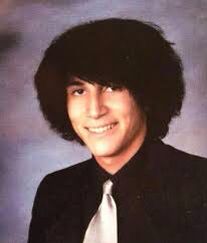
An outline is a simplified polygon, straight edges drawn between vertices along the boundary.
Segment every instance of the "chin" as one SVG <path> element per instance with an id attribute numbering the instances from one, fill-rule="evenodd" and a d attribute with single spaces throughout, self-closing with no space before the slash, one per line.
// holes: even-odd
<path id="1" fill-rule="evenodd" d="M 92 154 L 97 157 L 113 157 L 113 156 L 116 152 L 117 151 L 110 146 L 108 144 L 107 146 L 103 146 L 93 147 L 93 149 L 91 149 Z"/>

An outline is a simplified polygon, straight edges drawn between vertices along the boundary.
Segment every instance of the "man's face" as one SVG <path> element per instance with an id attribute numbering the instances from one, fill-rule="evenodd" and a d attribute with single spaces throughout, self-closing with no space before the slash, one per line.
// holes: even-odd
<path id="1" fill-rule="evenodd" d="M 69 118 L 75 131 L 92 153 L 96 157 L 106 158 L 116 156 L 123 153 L 127 153 L 136 146 L 145 135 L 146 129 L 146 120 L 144 115 L 140 108 L 137 105 L 133 97 L 127 89 L 114 89 L 110 87 L 105 87 L 95 83 L 90 83 L 78 78 L 73 78 L 67 88 L 67 107 Z"/>

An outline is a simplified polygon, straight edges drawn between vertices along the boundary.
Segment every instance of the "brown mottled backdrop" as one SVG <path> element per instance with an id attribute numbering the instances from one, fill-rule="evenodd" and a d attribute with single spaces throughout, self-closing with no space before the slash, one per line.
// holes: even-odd
<path id="1" fill-rule="evenodd" d="M 50 131 L 39 110 L 35 92 L 33 88 L 33 75 L 42 56 L 43 51 L 54 37 L 70 26 L 86 20 L 107 17 L 130 17 L 155 22 L 165 30 L 167 38 L 176 43 L 176 48 L 184 62 L 187 93 L 182 112 L 182 116 L 172 123 L 170 132 L 165 141 L 185 151 L 207 157 L 207 110 L 207 0 L 122 0 L 14 0 L 0 0 L 0 133 L 0 243 L 25 243 L 26 241 L 31 208 L 37 186 L 44 175 L 50 172 L 67 166 L 77 162 L 89 156 L 88 151 L 64 141 L 51 131 Z"/>

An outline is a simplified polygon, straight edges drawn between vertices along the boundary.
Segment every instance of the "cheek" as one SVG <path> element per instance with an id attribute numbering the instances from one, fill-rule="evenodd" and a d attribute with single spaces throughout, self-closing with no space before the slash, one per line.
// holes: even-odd
<path id="1" fill-rule="evenodd" d="M 78 118 L 78 114 L 75 109 L 71 109 L 71 106 L 68 106 L 67 109 L 69 119 L 74 130 L 77 132 L 76 126 L 77 128 L 78 124 L 78 120 L 81 120 L 79 119 Z"/>
<path id="2" fill-rule="evenodd" d="M 133 101 L 129 100 L 125 99 L 127 100 L 125 100 L 121 102 L 120 101 L 119 112 L 122 116 L 124 118 L 130 122 L 131 121 L 135 119 L 137 118 L 134 118 L 138 116 L 140 111 L 139 110 L 139 109 L 135 103 Z"/>
<path id="3" fill-rule="evenodd" d="M 127 108 L 126 106 L 123 115 L 122 113 L 124 120 L 125 118 L 125 125 L 128 126 L 129 129 L 133 131 L 136 130 L 138 130 L 139 126 L 143 124 L 144 122 L 144 115 L 140 108 L 138 107 L 136 103 L 132 102 L 130 102 L 129 104 L 128 102 Z"/>
<path id="4" fill-rule="evenodd" d="M 82 106 L 78 103 L 73 101 L 68 101 L 67 106 L 67 110 L 69 118 L 72 121 L 70 122 L 77 121 L 78 118 L 79 120 L 82 113 L 81 108 L 82 107 L 84 106 Z"/>
<path id="5" fill-rule="evenodd" d="M 72 120 L 73 116 L 73 113 L 71 109 L 71 105 L 68 101 L 67 104 L 67 113 L 70 120 Z"/>

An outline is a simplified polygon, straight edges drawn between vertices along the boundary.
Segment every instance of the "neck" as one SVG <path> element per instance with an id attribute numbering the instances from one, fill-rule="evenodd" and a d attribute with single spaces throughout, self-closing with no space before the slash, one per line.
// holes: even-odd
<path id="1" fill-rule="evenodd" d="M 142 145 L 145 139 L 146 131 L 146 129 L 137 139 L 133 141 L 133 143 L 129 146 L 127 150 L 123 150 L 122 152 L 118 152 L 118 153 L 112 156 L 106 157 L 101 157 L 95 156 L 95 158 L 97 162 L 104 170 L 113 175 L 114 174 L 119 170 L 135 155 Z"/>

